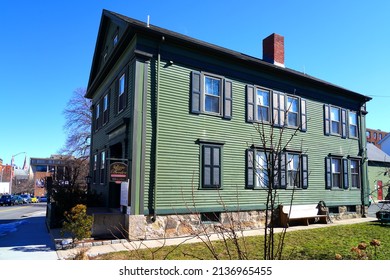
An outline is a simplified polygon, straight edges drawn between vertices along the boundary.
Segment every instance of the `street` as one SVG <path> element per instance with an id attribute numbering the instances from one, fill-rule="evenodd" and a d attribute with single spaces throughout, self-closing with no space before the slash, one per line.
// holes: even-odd
<path id="1" fill-rule="evenodd" d="M 0 207 L 0 260 L 56 260 L 58 259 L 53 242 L 45 224 L 46 207 L 46 203 L 39 203 L 35 204 L 10 206 L 6 206 Z"/>

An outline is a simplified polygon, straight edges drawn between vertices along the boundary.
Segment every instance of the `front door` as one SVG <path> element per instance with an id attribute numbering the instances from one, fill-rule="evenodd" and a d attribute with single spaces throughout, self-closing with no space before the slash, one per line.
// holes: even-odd
<path id="1" fill-rule="evenodd" d="M 383 200 L 383 194 L 382 181 L 380 180 L 378 181 L 377 182 L 377 199 L 379 200 Z"/>

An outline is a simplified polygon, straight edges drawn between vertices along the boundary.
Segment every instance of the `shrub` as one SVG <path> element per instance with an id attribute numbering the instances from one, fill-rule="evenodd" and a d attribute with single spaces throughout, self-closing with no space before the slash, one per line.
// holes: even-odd
<path id="1" fill-rule="evenodd" d="M 91 237 L 91 231 L 93 222 L 93 218 L 91 215 L 87 215 L 86 211 L 87 207 L 82 204 L 78 204 L 72 208 L 69 212 L 67 211 L 64 213 L 65 219 L 63 226 L 62 232 L 69 232 L 74 242 L 76 240 L 82 240 Z"/>

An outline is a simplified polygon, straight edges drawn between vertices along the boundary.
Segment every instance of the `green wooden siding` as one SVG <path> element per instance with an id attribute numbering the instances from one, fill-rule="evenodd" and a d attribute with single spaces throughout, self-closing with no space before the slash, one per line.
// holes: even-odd
<path id="1" fill-rule="evenodd" d="M 368 167 L 368 177 L 370 190 L 370 194 L 371 194 L 373 199 L 376 200 L 378 199 L 377 183 L 378 181 L 382 181 L 383 193 L 383 198 L 384 200 L 387 194 L 388 194 L 390 181 L 389 178 L 389 174 L 385 173 L 388 169 L 387 164 L 385 164 L 377 162 L 369 162 Z"/>
<path id="2" fill-rule="evenodd" d="M 185 212 L 187 208 L 194 206 L 199 210 L 208 211 L 221 209 L 225 207 L 248 209 L 259 209 L 264 208 L 266 193 L 262 190 L 251 190 L 245 189 L 245 151 L 251 144 L 260 144 L 259 137 L 252 124 L 246 122 L 245 111 L 246 105 L 245 82 L 236 80 L 232 77 L 225 77 L 233 81 L 233 117 L 230 121 L 214 116 L 202 114 L 190 114 L 190 78 L 192 69 L 175 64 L 170 66 L 160 68 L 159 129 L 157 158 L 158 156 L 158 171 L 156 185 L 156 203 L 157 213 L 166 213 Z M 309 158 L 309 188 L 305 190 L 295 190 L 294 195 L 294 203 L 316 203 L 320 200 L 324 200 L 328 205 L 356 205 L 361 203 L 360 190 L 325 190 L 325 158 L 330 153 L 357 157 L 359 148 L 358 140 L 324 135 L 323 103 L 312 100 L 307 100 L 307 115 L 308 119 L 307 132 L 299 132 L 292 142 L 289 148 L 306 152 Z M 196 139 L 224 142 L 223 149 L 222 184 L 222 190 L 209 190 L 199 189 L 200 159 L 200 145 L 196 143 Z M 153 166 L 153 149 L 152 145 L 153 133 L 152 106 L 153 94 L 151 86 L 148 90 L 149 97 L 148 101 L 146 166 Z M 293 190 L 279 190 L 279 203 L 289 203 Z M 152 190 L 154 181 L 151 177 L 150 170 L 146 170 L 145 190 Z M 283 133 L 285 133 L 284 142 L 292 134 L 292 129 L 286 128 Z M 156 62 L 154 61 L 151 65 L 150 73 L 155 72 Z M 150 200 L 150 196 L 145 192 L 145 207 Z M 150 74 L 149 80 L 154 83 L 156 78 Z M 262 85 L 260 80 L 258 86 Z"/>

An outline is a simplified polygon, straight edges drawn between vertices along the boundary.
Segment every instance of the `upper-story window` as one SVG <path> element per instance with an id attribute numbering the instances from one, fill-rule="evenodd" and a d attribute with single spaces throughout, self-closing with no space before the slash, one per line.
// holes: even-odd
<path id="1" fill-rule="evenodd" d="M 294 127 L 298 127 L 299 123 L 299 102 L 298 98 L 289 96 L 287 98 L 287 122 L 288 126 Z"/>
<path id="2" fill-rule="evenodd" d="M 375 139 L 377 139 L 377 134 L 378 133 L 374 132 L 373 137 Z"/>
<path id="3" fill-rule="evenodd" d="M 118 33 L 116 33 L 113 38 L 113 45 L 116 46 L 118 42 L 119 38 L 119 37 Z"/>
<path id="4" fill-rule="evenodd" d="M 191 75 L 191 112 L 196 114 L 203 113 L 222 117 L 228 119 L 232 119 L 232 83 L 231 81 L 219 76 L 193 71 Z"/>
<path id="5" fill-rule="evenodd" d="M 349 136 L 352 137 L 358 137 L 358 132 L 357 117 L 357 113 L 355 112 L 350 111 L 349 114 Z"/>
<path id="6" fill-rule="evenodd" d="M 370 131 L 366 131 L 366 138 L 370 138 L 371 136 L 371 135 Z"/>
<path id="7" fill-rule="evenodd" d="M 383 137 L 381 133 L 379 135 L 379 140 L 382 140 Z"/>
<path id="8" fill-rule="evenodd" d="M 124 72 L 120 77 L 119 79 L 118 92 L 118 112 L 121 112 L 125 107 L 125 94 L 126 88 L 125 90 L 126 84 L 126 76 Z"/>
<path id="9" fill-rule="evenodd" d="M 324 107 L 324 120 L 325 118 L 324 127 L 325 135 L 331 135 L 341 136 L 342 138 L 346 138 L 347 136 L 348 131 L 347 124 L 347 110 L 342 108 L 337 107 L 325 104 Z"/>
<path id="10" fill-rule="evenodd" d="M 341 134 L 341 130 L 340 115 L 340 108 L 335 107 L 331 107 L 331 133 L 334 134 Z"/>
<path id="11" fill-rule="evenodd" d="M 100 118 L 101 120 L 100 111 L 100 103 L 97 103 L 95 106 L 95 130 L 98 130 L 100 127 Z"/>
<path id="12" fill-rule="evenodd" d="M 108 122 L 109 112 L 109 97 L 108 92 L 103 98 L 103 124 L 106 124 Z"/>
<path id="13" fill-rule="evenodd" d="M 93 183 L 96 183 L 97 181 L 97 162 L 98 158 L 97 154 L 94 154 L 93 159 Z"/>
<path id="14" fill-rule="evenodd" d="M 269 123 L 278 127 L 287 127 L 298 128 L 302 131 L 307 131 L 307 113 L 306 109 L 307 103 L 305 99 L 294 96 L 288 96 L 284 93 L 265 89 L 257 86 L 247 85 L 246 92 L 246 104 L 247 122 L 256 122 Z"/>
<path id="15" fill-rule="evenodd" d="M 256 119 L 263 122 L 270 122 L 270 104 L 271 106 L 270 97 L 270 91 L 259 88 L 257 88 L 256 91 L 257 93 L 256 97 L 256 102 L 257 112 Z"/>
<path id="16" fill-rule="evenodd" d="M 222 81 L 220 78 L 216 78 L 209 76 L 205 76 L 204 79 L 204 111 L 207 112 L 213 113 L 220 114 L 221 108 L 221 103 Z"/>

